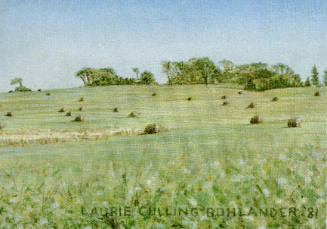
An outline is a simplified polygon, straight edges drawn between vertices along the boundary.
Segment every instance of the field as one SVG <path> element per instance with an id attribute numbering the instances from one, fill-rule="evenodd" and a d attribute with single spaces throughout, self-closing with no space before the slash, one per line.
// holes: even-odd
<path id="1" fill-rule="evenodd" d="M 115 86 L 108 87 L 64 89 L 39 92 L 0 94 L 0 123 L 6 125 L 0 133 L 0 228 L 250 228 L 326 228 L 327 126 L 327 88 L 301 88 L 279 89 L 262 92 L 240 92 L 231 85 L 206 86 L 194 85 L 190 86 Z M 164 131 L 151 135 L 140 135 L 146 124 L 156 123 L 164 127 Z M 287 120 L 293 117 L 299 118 L 302 125 L 298 128 L 287 128 Z M 251 125 L 249 121 L 255 114 L 263 118 L 263 123 Z M 84 122 L 73 122 L 77 115 L 83 115 Z M 131 111 L 137 114 L 135 118 L 128 117 Z M 64 116 L 67 111 L 73 112 L 71 117 Z M 246 108 L 253 101 L 255 108 Z M 313 96 L 318 89 L 321 96 Z M 12 112 L 12 117 L 4 116 L 8 112 Z M 273 102 L 272 97 L 278 97 L 278 101 Z M 57 111 L 62 108 L 66 109 L 64 113 Z M 112 112 L 116 106 L 120 112 Z M 221 105 L 225 101 L 229 101 L 226 106 Z M 227 98 L 221 99 L 224 94 Z"/>

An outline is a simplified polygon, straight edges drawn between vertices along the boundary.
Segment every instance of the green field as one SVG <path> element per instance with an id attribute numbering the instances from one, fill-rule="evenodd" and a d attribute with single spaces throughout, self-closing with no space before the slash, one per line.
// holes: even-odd
<path id="1" fill-rule="evenodd" d="M 6 126 L 0 133 L 0 138 L 24 133 L 30 137 L 37 132 L 65 133 L 70 134 L 75 131 L 118 129 L 142 130 L 148 124 L 157 123 L 164 127 L 165 131 L 152 135 L 141 135 L 131 132 L 128 136 L 116 135 L 95 141 L 89 139 L 50 144 L 3 144 L 0 148 L 0 228 L 262 228 L 326 228 L 327 126 L 327 88 L 301 88 L 279 89 L 262 92 L 251 92 L 245 91 L 241 94 L 231 85 L 210 86 L 194 85 L 190 86 L 118 86 L 51 90 L 48 97 L 45 92 L 5 93 L 0 94 L 0 122 Z M 301 128 L 287 128 L 287 119 L 297 116 L 301 121 Z M 123 206 L 131 208 L 131 216 L 117 216 L 114 211 Z M 263 118 L 263 124 L 250 125 L 248 120 L 256 114 Z M 227 210 L 242 209 L 249 216 L 227 215 Z M 259 209 L 277 209 L 278 214 L 259 215 Z M 163 214 L 167 209 L 172 212 L 176 209 L 182 209 L 189 212 L 174 215 Z M 58 112 L 61 107 L 73 113 L 72 118 Z M 84 122 L 73 122 L 74 117 L 80 114 L 84 117 Z M 151 214 L 147 208 L 161 209 L 161 214 Z M 137 118 L 127 117 L 130 112 L 136 112 Z M 253 101 L 255 109 L 246 108 Z M 14 117 L 4 116 L 9 110 Z M 313 96 L 318 89 L 322 96 Z M 274 96 L 279 97 L 277 102 L 271 101 Z M 105 210 L 109 214 L 102 214 L 99 209 Z M 112 112 L 115 107 L 119 109 L 118 113 Z M 228 101 L 228 105 L 222 106 L 223 101 Z M 227 96 L 226 100 L 220 99 L 223 95 Z M 190 209 L 197 209 L 197 215 Z M 78 102 L 82 96 L 84 101 Z"/>

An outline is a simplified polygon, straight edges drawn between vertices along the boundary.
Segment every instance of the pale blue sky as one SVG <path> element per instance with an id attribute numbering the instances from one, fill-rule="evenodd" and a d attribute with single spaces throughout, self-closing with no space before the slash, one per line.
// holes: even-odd
<path id="1" fill-rule="evenodd" d="M 238 64 L 259 61 L 270 63 L 282 62 L 288 64 L 304 78 L 309 75 L 313 64 L 317 65 L 320 72 L 327 68 L 327 0 L 166 0 L 118 0 L 114 1 L 86 0 L 0 0 L 0 91 L 12 89 L 9 83 L 10 79 L 18 76 L 23 78 L 26 85 L 34 89 L 41 88 L 58 88 L 80 86 L 81 82 L 74 78 L 74 72 L 83 67 L 102 67 L 111 66 L 121 75 L 130 77 L 134 75 L 130 68 L 136 67 L 154 72 L 157 80 L 163 82 L 167 79 L 161 72 L 161 60 L 185 60 L 191 57 L 199 57 L 208 56 L 216 62 L 224 58 L 229 59 Z"/>

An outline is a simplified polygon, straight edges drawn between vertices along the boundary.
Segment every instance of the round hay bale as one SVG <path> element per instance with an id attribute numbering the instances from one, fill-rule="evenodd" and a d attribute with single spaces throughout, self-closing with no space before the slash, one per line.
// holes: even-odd
<path id="1" fill-rule="evenodd" d="M 278 97 L 273 97 L 272 102 L 277 102 L 278 101 Z"/>
<path id="2" fill-rule="evenodd" d="M 320 96 L 320 92 L 318 91 L 317 90 L 314 94 L 314 96 Z"/>
<path id="3" fill-rule="evenodd" d="M 117 107 L 113 109 L 113 112 L 119 112 L 119 111 Z"/>
<path id="4" fill-rule="evenodd" d="M 297 118 L 292 118 L 288 119 L 288 120 L 287 124 L 289 128 L 292 128 L 301 127 L 301 124 L 299 119 Z"/>
<path id="5" fill-rule="evenodd" d="M 13 113 L 12 112 L 8 112 L 4 115 L 8 117 L 13 117 Z"/>
<path id="6" fill-rule="evenodd" d="M 127 116 L 131 118 L 136 118 L 138 116 L 133 112 L 132 112 Z"/>
<path id="7" fill-rule="evenodd" d="M 253 102 L 252 102 L 246 107 L 250 109 L 256 108 L 255 107 L 255 106 Z"/>
<path id="8" fill-rule="evenodd" d="M 77 115 L 73 121 L 77 122 L 81 122 L 85 119 L 80 115 L 78 115 L 78 117 Z"/>
<path id="9" fill-rule="evenodd" d="M 188 97 L 187 100 L 190 101 L 193 99 L 190 97 Z"/>
<path id="10" fill-rule="evenodd" d="M 57 111 L 60 113 L 66 112 L 65 111 L 65 109 L 63 108 L 61 108 Z"/>
<path id="11" fill-rule="evenodd" d="M 263 122 L 263 119 L 257 115 L 253 116 L 250 120 L 250 124 L 259 124 Z"/>
<path id="12" fill-rule="evenodd" d="M 159 125 L 154 123 L 155 124 L 148 124 L 145 128 L 143 133 L 146 134 L 154 134 L 159 133 L 160 129 L 159 131 Z"/>
<path id="13" fill-rule="evenodd" d="M 227 97 L 228 96 L 225 95 L 221 96 L 221 99 L 227 99 Z"/>

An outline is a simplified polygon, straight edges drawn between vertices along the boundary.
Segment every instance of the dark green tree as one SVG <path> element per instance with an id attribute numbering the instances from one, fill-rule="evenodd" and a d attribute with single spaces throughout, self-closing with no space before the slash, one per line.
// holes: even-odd
<path id="1" fill-rule="evenodd" d="M 306 86 L 304 87 L 310 87 L 311 86 L 310 77 L 307 77 L 307 78 L 304 85 Z"/>
<path id="2" fill-rule="evenodd" d="M 151 84 L 155 82 L 155 81 L 154 77 L 152 73 L 148 71 L 145 71 L 141 73 L 140 80 L 139 82 L 142 84 L 150 85 Z"/>
<path id="3" fill-rule="evenodd" d="M 316 65 L 314 65 L 312 69 L 312 74 L 311 79 L 312 85 L 317 86 L 319 86 L 320 82 L 319 81 L 319 73 L 318 73 Z"/>
<path id="4" fill-rule="evenodd" d="M 324 72 L 324 85 L 327 86 L 327 68 Z"/>

